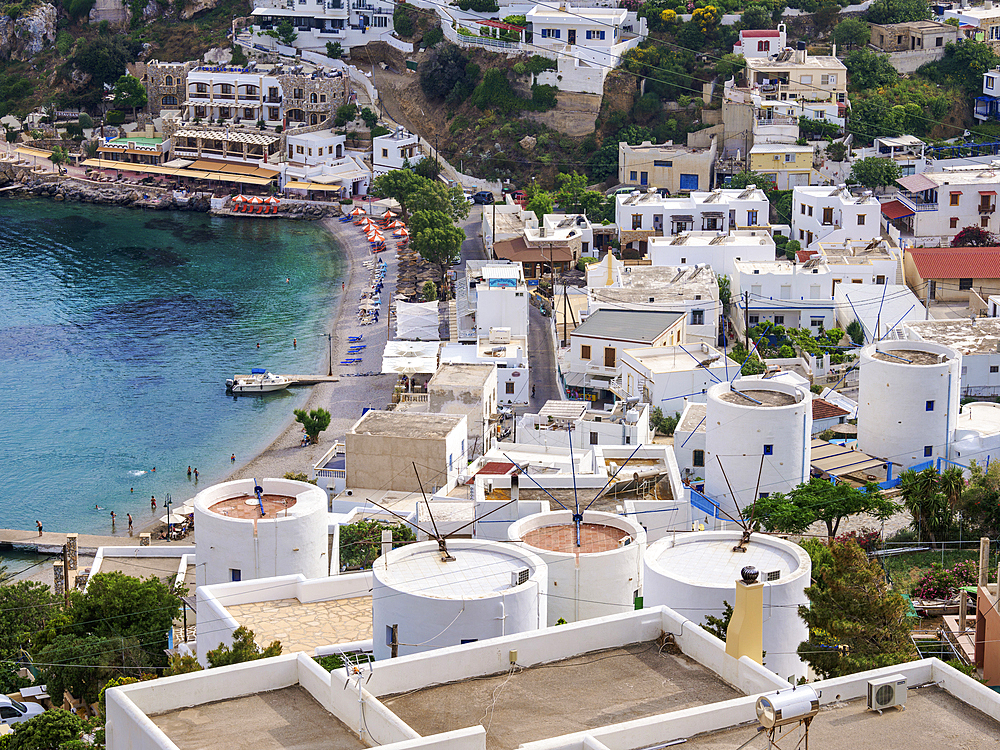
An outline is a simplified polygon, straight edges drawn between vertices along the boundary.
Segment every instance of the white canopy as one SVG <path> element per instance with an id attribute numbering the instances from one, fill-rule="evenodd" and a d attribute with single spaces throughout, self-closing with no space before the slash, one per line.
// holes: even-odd
<path id="1" fill-rule="evenodd" d="M 398 339 L 426 341 L 439 341 L 439 325 L 438 302 L 433 302 L 417 303 L 397 302 L 396 309 L 396 335 Z"/>
<path id="2" fill-rule="evenodd" d="M 410 374 L 423 373 L 430 374 L 435 372 L 437 368 L 439 342 L 387 341 L 383 354 L 382 373 Z"/>

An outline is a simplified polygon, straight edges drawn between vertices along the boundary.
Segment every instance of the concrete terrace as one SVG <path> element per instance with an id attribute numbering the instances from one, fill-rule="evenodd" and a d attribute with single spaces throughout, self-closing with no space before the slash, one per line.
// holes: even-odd
<path id="1" fill-rule="evenodd" d="M 325 709 L 301 686 L 293 686 L 271 691 L 166 712 L 150 718 L 180 750 L 197 750 L 214 747 L 230 750 L 267 750 L 289 748 L 297 750 L 359 750 L 366 747 L 345 725 Z"/>
<path id="2" fill-rule="evenodd" d="M 559 661 L 484 678 L 466 680 L 380 699 L 386 706 L 422 736 L 464 728 L 476 722 L 489 727 L 486 742 L 487 750 L 515 750 L 520 744 L 734 698 L 743 695 L 706 668 L 669 645 L 662 648 L 652 641 L 589 653 Z"/>
<path id="3" fill-rule="evenodd" d="M 264 648 L 275 639 L 281 642 L 284 654 L 299 651 L 312 652 L 318 646 L 372 639 L 371 596 L 364 596 L 306 603 L 302 603 L 296 598 L 292 598 L 228 606 L 226 611 L 239 623 L 254 631 L 256 642 Z"/>
<path id="4" fill-rule="evenodd" d="M 928 686 L 916 690 L 908 689 L 906 710 L 889 709 L 880 714 L 868 710 L 864 699 L 829 704 L 823 707 L 811 725 L 809 739 L 812 748 L 849 748 L 855 750 L 937 750 L 943 748 L 962 748 L 966 750 L 984 750 L 997 747 L 1000 730 L 1000 721 L 970 707 L 938 687 Z M 756 740 L 745 746 L 750 750 L 759 750 L 767 746 L 762 732 L 758 735 L 758 726 L 755 722 L 751 725 L 689 738 L 683 747 L 692 750 L 730 750 L 741 747 L 756 736 Z M 789 747 L 795 747 L 800 734 L 796 728 L 790 726 L 784 733 Z M 787 736 L 795 731 L 796 737 Z"/>

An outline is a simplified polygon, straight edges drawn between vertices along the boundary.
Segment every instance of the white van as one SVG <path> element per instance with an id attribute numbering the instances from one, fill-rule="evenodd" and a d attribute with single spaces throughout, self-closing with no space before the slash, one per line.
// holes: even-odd
<path id="1" fill-rule="evenodd" d="M 11 725 L 25 721 L 44 713 L 44 709 L 41 705 L 32 702 L 22 703 L 0 694 L 0 723 Z"/>

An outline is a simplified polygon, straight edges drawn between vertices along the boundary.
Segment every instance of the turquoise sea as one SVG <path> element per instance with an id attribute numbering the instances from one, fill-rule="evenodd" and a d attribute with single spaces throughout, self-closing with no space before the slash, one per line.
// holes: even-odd
<path id="1" fill-rule="evenodd" d="M 15 198 L 0 200 L 0 528 L 34 529 L 38 519 L 51 531 L 109 534 L 111 509 L 118 514 L 117 534 L 126 534 L 125 514 L 132 513 L 137 531 L 165 512 L 162 504 L 168 493 L 177 504 L 231 472 L 231 453 L 241 462 L 264 450 L 308 396 L 304 388 L 262 397 L 226 397 L 224 379 L 258 365 L 279 373 L 313 374 L 325 371 L 329 320 L 344 271 L 340 253 L 328 234 L 316 223 L 214 218 L 187 212 L 153 212 Z M 188 465 L 199 470 L 200 481 L 187 478 Z M 151 495 L 159 501 L 156 513 L 150 512 Z"/>

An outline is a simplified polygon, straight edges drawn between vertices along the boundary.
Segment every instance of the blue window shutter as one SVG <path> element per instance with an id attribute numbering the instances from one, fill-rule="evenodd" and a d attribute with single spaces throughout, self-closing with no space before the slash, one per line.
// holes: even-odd
<path id="1" fill-rule="evenodd" d="M 592 38 L 592 32 L 591 30 L 587 30 L 586 33 L 586 39 L 588 39 L 588 40 Z"/>
<path id="2" fill-rule="evenodd" d="M 560 37 L 561 39 L 561 31 L 560 29 L 556 29 L 555 32 L 555 38 L 559 39 Z"/>
<path id="3" fill-rule="evenodd" d="M 603 40 L 605 39 L 605 30 L 604 32 L 603 30 L 599 32 L 600 36 L 600 39 Z"/>
<path id="4" fill-rule="evenodd" d="M 680 190 L 689 191 L 697 190 L 699 181 L 697 174 L 681 174 L 680 177 L 679 186 Z"/>

